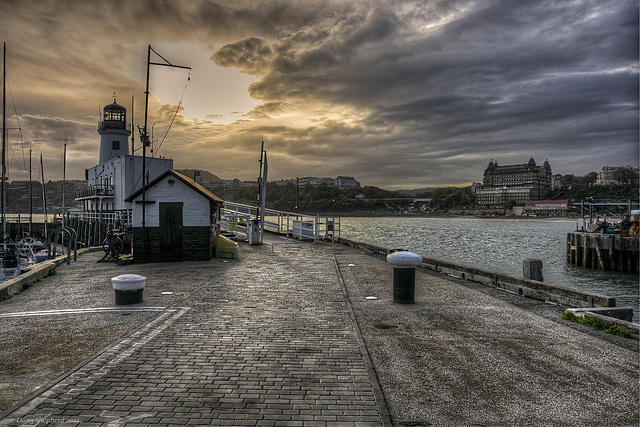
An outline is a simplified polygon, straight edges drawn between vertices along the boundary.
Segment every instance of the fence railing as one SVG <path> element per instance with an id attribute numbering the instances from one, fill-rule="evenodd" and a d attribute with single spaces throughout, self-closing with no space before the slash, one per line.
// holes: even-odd
<path id="1" fill-rule="evenodd" d="M 85 211 L 69 212 L 69 219 L 76 219 L 88 221 L 101 221 L 108 224 L 115 223 L 119 223 L 122 225 L 131 225 L 132 211 L 125 209 L 126 210 L 121 210 L 105 212 L 89 212 Z"/>
<path id="2" fill-rule="evenodd" d="M 304 240 L 329 240 L 334 241 L 340 238 L 340 216 L 330 216 L 310 215 L 280 211 L 269 209 L 265 209 L 264 216 L 264 221 L 265 231 L 269 231 Z M 230 202 L 225 202 L 225 207 L 221 213 L 221 228 L 233 232 L 237 232 L 237 228 L 233 230 L 233 222 L 238 226 L 242 226 L 250 220 L 256 220 L 258 214 L 256 206 L 253 206 Z"/>
<path id="3" fill-rule="evenodd" d="M 75 199 L 84 198 L 93 198 L 99 196 L 114 196 L 114 186 L 110 185 L 93 185 L 88 187 L 76 190 L 75 193 Z"/>

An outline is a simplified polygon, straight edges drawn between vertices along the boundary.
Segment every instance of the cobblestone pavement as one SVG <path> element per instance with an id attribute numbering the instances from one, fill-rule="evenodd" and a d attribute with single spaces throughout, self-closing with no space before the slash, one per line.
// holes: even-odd
<path id="1" fill-rule="evenodd" d="M 564 309 L 513 295 L 503 296 L 480 285 L 423 270 L 416 273 L 416 305 L 393 304 L 390 267 L 382 257 L 337 244 L 300 242 L 272 236 L 264 246 L 240 245 L 240 259 L 190 263 L 162 263 L 116 267 L 110 264 L 96 264 L 94 254 L 60 269 L 57 275 L 0 304 L 0 326 L 6 331 L 0 338 L 0 390 L 18 392 L 15 385 L 2 380 L 16 371 L 25 376 L 30 361 L 34 372 L 19 400 L 38 391 L 2 417 L 0 426 L 37 425 L 127 426 L 144 425 L 356 426 L 587 425 L 638 426 L 638 343 L 609 337 L 558 318 Z M 121 273 L 137 273 L 148 277 L 143 304 L 114 307 L 110 278 Z M 34 311 L 55 309 L 65 313 L 31 316 Z M 64 338 L 63 348 L 48 347 Z M 6 364 L 6 355 L 18 362 Z M 41 373 L 46 380 L 33 380 Z"/>
<path id="2" fill-rule="evenodd" d="M 383 425 L 361 347 L 346 299 L 337 276 L 333 259 L 328 252 L 317 253 L 311 244 L 253 247 L 242 252 L 240 262 L 230 262 L 224 272 L 213 273 L 208 282 L 141 328 L 108 349 L 0 421 L 0 425 L 107 425 L 323 425 L 368 426 Z M 154 282 L 153 270 L 145 266 L 148 282 Z"/>

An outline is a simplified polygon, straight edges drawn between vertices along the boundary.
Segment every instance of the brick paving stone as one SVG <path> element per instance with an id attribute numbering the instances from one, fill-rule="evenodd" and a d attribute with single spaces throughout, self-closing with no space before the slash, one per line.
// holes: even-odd
<path id="1" fill-rule="evenodd" d="M 337 274 L 331 251 L 320 251 L 307 242 L 292 242 L 284 245 L 253 247 L 241 246 L 241 259 L 218 268 L 196 291 L 163 312 L 147 324 L 104 351 L 34 399 L 0 421 L 0 425 L 18 425 L 14 418 L 35 413 L 69 415 L 91 415 L 87 421 L 96 425 L 261 425 L 323 426 L 330 425 L 353 425 L 358 421 L 370 426 L 383 426 L 348 302 Z M 156 279 L 152 266 L 140 266 L 149 283 Z"/>

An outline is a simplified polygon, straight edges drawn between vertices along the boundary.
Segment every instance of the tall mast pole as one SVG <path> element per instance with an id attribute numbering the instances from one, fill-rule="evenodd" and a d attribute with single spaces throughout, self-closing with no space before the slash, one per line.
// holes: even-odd
<path id="1" fill-rule="evenodd" d="M 132 95 L 131 106 L 131 155 L 133 156 L 135 152 L 134 147 L 135 136 L 134 127 L 134 95 Z"/>
<path id="2" fill-rule="evenodd" d="M 63 221 L 64 223 L 65 205 L 65 197 L 66 175 L 66 157 L 67 139 L 65 135 L 65 141 L 63 153 L 63 174 L 62 195 L 62 209 Z"/>
<path id="3" fill-rule="evenodd" d="M 148 45 L 148 53 L 146 75 L 145 106 L 143 134 L 141 136 L 141 142 L 143 146 L 142 175 L 142 227 L 143 249 L 143 263 L 146 263 L 147 255 L 147 245 L 146 222 L 146 197 L 145 190 L 146 182 L 145 184 L 146 174 L 145 172 L 146 168 L 146 147 L 148 143 L 147 123 L 148 119 L 148 109 L 149 87 L 150 61 L 151 45 Z"/>
<path id="4" fill-rule="evenodd" d="M 30 147 L 29 152 L 29 235 L 32 236 L 33 202 L 32 178 L 32 150 Z"/>
<path id="5" fill-rule="evenodd" d="M 6 162 L 6 41 L 3 44 L 3 86 L 2 109 L 2 169 L 1 198 L 0 206 L 2 218 L 2 243 L 5 243 L 6 233 L 5 199 Z"/>
<path id="6" fill-rule="evenodd" d="M 147 244 L 146 221 L 146 181 L 146 147 L 150 144 L 148 130 L 148 111 L 149 85 L 150 65 L 155 65 L 192 70 L 190 67 L 175 65 L 172 64 L 160 55 L 148 44 L 148 52 L 146 76 L 145 107 L 144 122 L 144 126 L 141 132 L 141 140 L 143 147 L 142 184 L 142 223 L 143 245 L 143 262 L 146 262 L 147 256 Z M 155 54 L 165 61 L 165 63 L 150 62 L 150 58 L 152 49 L 153 50 Z"/>
<path id="7" fill-rule="evenodd" d="M 257 211 L 256 219 L 260 219 L 261 198 L 262 180 L 262 171 L 264 147 L 264 141 L 262 141 L 261 146 L 261 150 L 259 164 L 260 164 L 258 182 L 257 208 L 256 213 Z"/>
<path id="8" fill-rule="evenodd" d="M 47 208 L 46 197 L 45 180 L 44 175 L 43 158 L 41 152 L 40 157 L 41 178 L 42 186 L 43 206 L 44 220 L 45 238 L 48 244 L 48 224 L 47 213 L 48 215 Z"/>

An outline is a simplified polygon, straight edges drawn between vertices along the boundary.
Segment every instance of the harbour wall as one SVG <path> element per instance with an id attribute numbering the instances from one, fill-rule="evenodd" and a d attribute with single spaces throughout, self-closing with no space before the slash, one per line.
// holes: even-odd
<path id="1" fill-rule="evenodd" d="M 57 266 L 63 263 L 68 263 L 70 259 L 69 253 L 47 261 L 41 262 L 27 268 L 17 277 L 6 281 L 0 284 L 0 301 L 4 300 L 23 291 L 34 284 L 48 276 L 55 274 L 55 270 Z M 77 251 L 78 255 L 100 249 L 101 248 L 84 248 Z"/>
<path id="2" fill-rule="evenodd" d="M 485 285 L 515 293 L 520 295 L 569 307 L 581 308 L 602 307 L 616 307 L 615 298 L 595 293 L 577 290 L 561 286 L 484 270 L 422 256 L 422 267 L 462 279 L 481 283 Z M 339 239 L 339 243 L 367 250 L 376 253 L 387 255 L 395 250 L 378 246 L 346 239 Z"/>
<path id="3" fill-rule="evenodd" d="M 566 251 L 567 263 L 577 266 L 608 271 L 615 271 L 635 273 L 639 271 L 640 256 L 638 236 L 625 236 L 613 234 L 601 234 L 575 231 L 567 233 L 567 249 Z"/>

